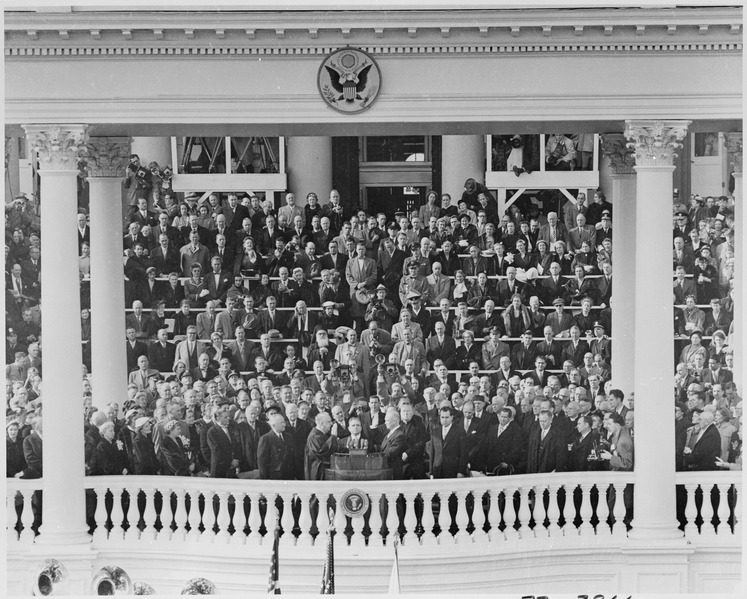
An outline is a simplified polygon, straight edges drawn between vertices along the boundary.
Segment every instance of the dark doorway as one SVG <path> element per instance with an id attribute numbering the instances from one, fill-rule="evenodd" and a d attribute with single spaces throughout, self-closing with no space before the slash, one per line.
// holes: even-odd
<path id="1" fill-rule="evenodd" d="M 416 187 L 410 187 L 399 186 L 395 187 L 369 187 L 366 189 L 368 205 L 367 213 L 372 214 L 382 212 L 386 215 L 388 221 L 393 219 L 395 213 L 400 211 L 408 213 L 414 209 L 418 209 L 424 201 L 426 190 L 426 186 Z"/>

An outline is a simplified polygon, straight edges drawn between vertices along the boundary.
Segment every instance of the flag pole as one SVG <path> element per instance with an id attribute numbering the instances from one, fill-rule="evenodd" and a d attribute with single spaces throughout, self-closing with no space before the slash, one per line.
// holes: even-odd
<path id="1" fill-rule="evenodd" d="M 280 526 L 280 515 L 276 511 L 276 520 L 274 532 L 274 538 L 272 550 L 270 569 L 268 584 L 268 594 L 281 594 L 281 591 L 279 581 L 279 548 Z"/>
<path id="2" fill-rule="evenodd" d="M 320 594 L 335 594 L 334 563 L 334 535 L 335 531 L 334 518 L 334 510 L 329 506 L 328 511 L 327 549 L 326 553 Z"/>
<path id="3" fill-rule="evenodd" d="M 399 541 L 396 534 L 394 537 L 393 545 L 394 551 L 394 559 L 389 583 L 388 594 L 393 595 L 397 595 L 401 594 L 400 579 L 398 557 L 398 549 Z"/>

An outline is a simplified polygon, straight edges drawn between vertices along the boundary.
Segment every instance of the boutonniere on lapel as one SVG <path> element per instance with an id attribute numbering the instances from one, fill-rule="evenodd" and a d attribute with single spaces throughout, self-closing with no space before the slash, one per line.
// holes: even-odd
<path id="1" fill-rule="evenodd" d="M 121 440 L 117 440 L 116 443 L 118 450 L 122 451 L 124 448 L 123 442 Z"/>

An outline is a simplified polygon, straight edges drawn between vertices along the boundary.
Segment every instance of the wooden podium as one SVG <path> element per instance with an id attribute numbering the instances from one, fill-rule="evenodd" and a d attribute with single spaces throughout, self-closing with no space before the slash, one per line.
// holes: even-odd
<path id="1" fill-rule="evenodd" d="M 340 453 L 331 455 L 330 468 L 326 469 L 326 480 L 358 481 L 367 480 L 392 480 L 392 470 L 388 466 L 387 458 L 381 453 L 368 453 L 364 450 L 358 449 L 351 449 L 349 453 Z"/>

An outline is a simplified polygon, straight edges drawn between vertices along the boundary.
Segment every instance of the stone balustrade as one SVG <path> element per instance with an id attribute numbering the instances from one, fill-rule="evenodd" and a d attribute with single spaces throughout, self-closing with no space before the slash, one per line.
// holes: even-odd
<path id="1" fill-rule="evenodd" d="M 280 524 L 282 545 L 310 546 L 323 542 L 329 525 L 328 515 L 333 513 L 339 542 L 358 547 L 380 547 L 390 544 L 396 533 L 404 546 L 502 542 L 510 540 L 567 537 L 626 537 L 632 515 L 633 473 L 591 472 L 436 480 L 343 482 L 337 481 L 255 481 L 177 477 L 117 476 L 87 478 L 87 512 L 94 547 L 110 547 L 125 543 L 181 543 L 189 541 L 223 544 L 259 545 L 271 542 L 276 521 Z M 699 472 L 677 474 L 679 524 L 688 538 L 731 537 L 738 539 L 741 533 L 739 495 L 741 488 L 739 472 Z M 35 543 L 33 494 L 41 487 L 40 480 L 7 480 L 7 546 Z M 369 497 L 370 506 L 363 518 L 349 518 L 337 508 L 341 495 L 355 487 Z"/>

